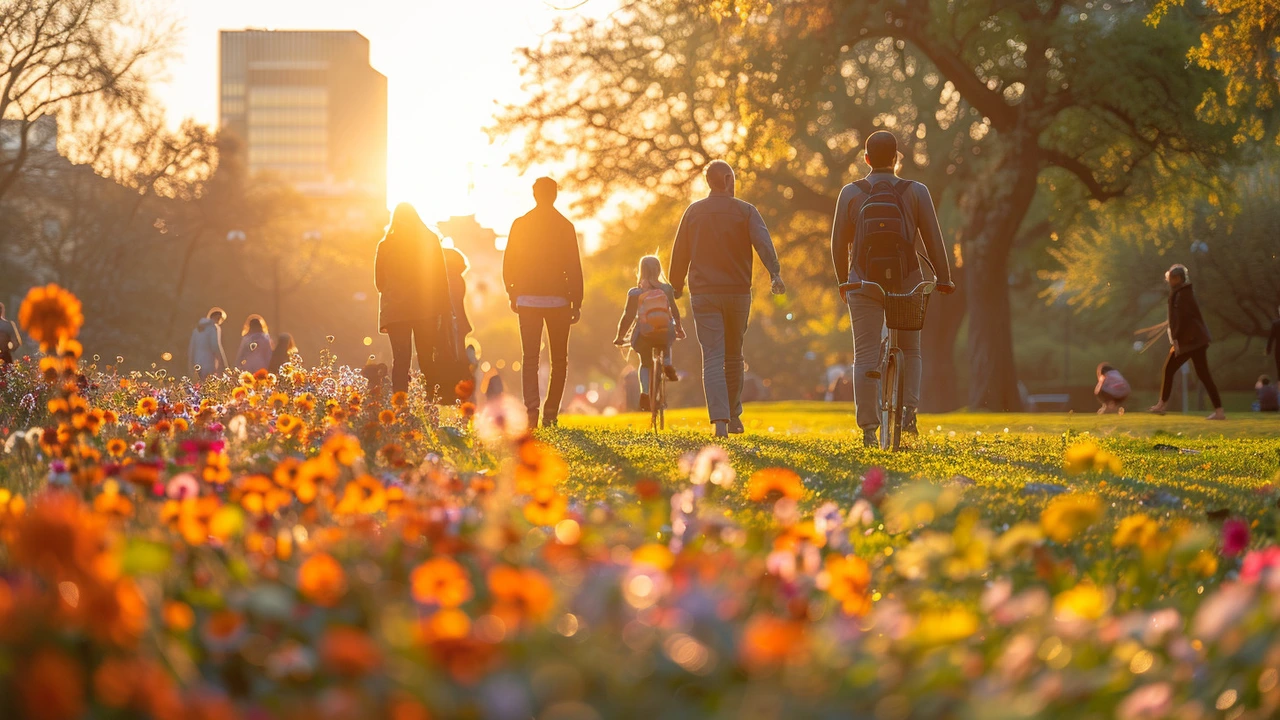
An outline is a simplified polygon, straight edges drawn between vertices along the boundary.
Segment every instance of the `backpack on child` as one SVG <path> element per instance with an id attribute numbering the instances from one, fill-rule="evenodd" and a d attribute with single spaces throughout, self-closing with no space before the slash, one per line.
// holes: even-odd
<path id="1" fill-rule="evenodd" d="M 639 297 L 636 324 L 636 331 L 642 336 L 648 338 L 665 338 L 674 320 L 666 291 L 660 288 L 642 289 Z"/>
<path id="2" fill-rule="evenodd" d="M 855 233 L 850 261 L 851 278 L 877 283 L 887 293 L 903 293 L 909 290 L 906 286 L 908 276 L 920 270 L 914 243 L 914 228 L 908 228 L 904 204 L 904 196 L 912 181 L 901 179 L 878 179 L 873 183 L 865 178 L 854 183 L 867 197 L 854 218 Z"/>

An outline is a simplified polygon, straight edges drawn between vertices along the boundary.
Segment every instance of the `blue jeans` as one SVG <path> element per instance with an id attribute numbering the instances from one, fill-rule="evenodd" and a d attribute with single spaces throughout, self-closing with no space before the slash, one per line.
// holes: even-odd
<path id="1" fill-rule="evenodd" d="M 703 384 L 710 420 L 714 422 L 727 422 L 740 418 L 742 411 L 741 398 L 744 372 L 743 341 L 748 326 L 751 298 L 749 294 L 714 295 L 693 295 L 691 302 L 697 336 L 703 354 Z"/>

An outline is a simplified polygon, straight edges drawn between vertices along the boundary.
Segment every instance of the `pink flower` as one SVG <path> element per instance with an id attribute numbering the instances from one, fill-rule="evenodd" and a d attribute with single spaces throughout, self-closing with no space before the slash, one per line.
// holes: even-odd
<path id="1" fill-rule="evenodd" d="M 884 486 L 885 480 L 885 472 L 883 468 L 878 467 L 874 467 L 866 473 L 860 493 L 864 498 L 873 498 L 881 492 Z"/>
<path id="2" fill-rule="evenodd" d="M 196 478 L 191 473 L 182 473 L 170 479 L 164 493 L 170 498 L 178 500 L 197 497 L 199 494 L 199 484 Z"/>
<path id="3" fill-rule="evenodd" d="M 1271 546 L 1258 550 L 1252 551 L 1245 556 L 1241 571 L 1241 578 L 1247 582 L 1256 582 L 1262 579 L 1264 574 L 1280 566 L 1280 547 Z"/>
<path id="4" fill-rule="evenodd" d="M 1230 518 L 1223 524 L 1222 545 L 1222 551 L 1225 556 L 1232 557 L 1238 555 L 1247 548 L 1250 538 L 1250 533 L 1248 525 L 1242 518 Z"/>

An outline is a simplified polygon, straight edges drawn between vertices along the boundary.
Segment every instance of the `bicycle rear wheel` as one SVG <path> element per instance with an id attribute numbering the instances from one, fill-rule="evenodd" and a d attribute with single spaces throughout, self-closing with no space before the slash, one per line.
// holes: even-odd
<path id="1" fill-rule="evenodd" d="M 654 357 L 649 358 L 651 390 L 650 394 L 651 412 L 651 427 L 655 432 L 664 429 L 665 387 L 665 378 L 662 374 L 662 367 L 659 356 L 655 355 Z"/>

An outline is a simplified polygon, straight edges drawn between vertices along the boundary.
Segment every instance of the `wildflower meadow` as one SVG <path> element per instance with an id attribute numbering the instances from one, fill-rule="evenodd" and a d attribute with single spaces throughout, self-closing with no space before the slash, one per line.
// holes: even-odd
<path id="1" fill-rule="evenodd" d="M 850 424 L 801 409 L 760 408 L 746 435 L 716 445 L 702 427 L 654 434 L 627 418 L 567 420 L 565 427 L 531 432 L 515 399 L 439 406 L 418 378 L 408 393 L 389 394 L 328 353 L 311 365 L 196 382 L 159 371 L 123 371 L 123 358 L 85 357 L 77 338 L 84 319 L 77 298 L 52 284 L 29 292 L 18 321 L 44 351 L 0 371 L 0 717 L 63 720 L 82 718 L 538 719 L 647 718 L 1271 718 L 1280 712 L 1280 548 L 1276 544 L 1280 441 L 1273 429 L 1241 421 L 1191 433 L 1146 417 L 1102 428 L 1047 418 L 1040 429 L 1000 427 L 1001 419 L 958 415 L 921 418 L 922 435 L 902 454 L 863 449 Z"/>

